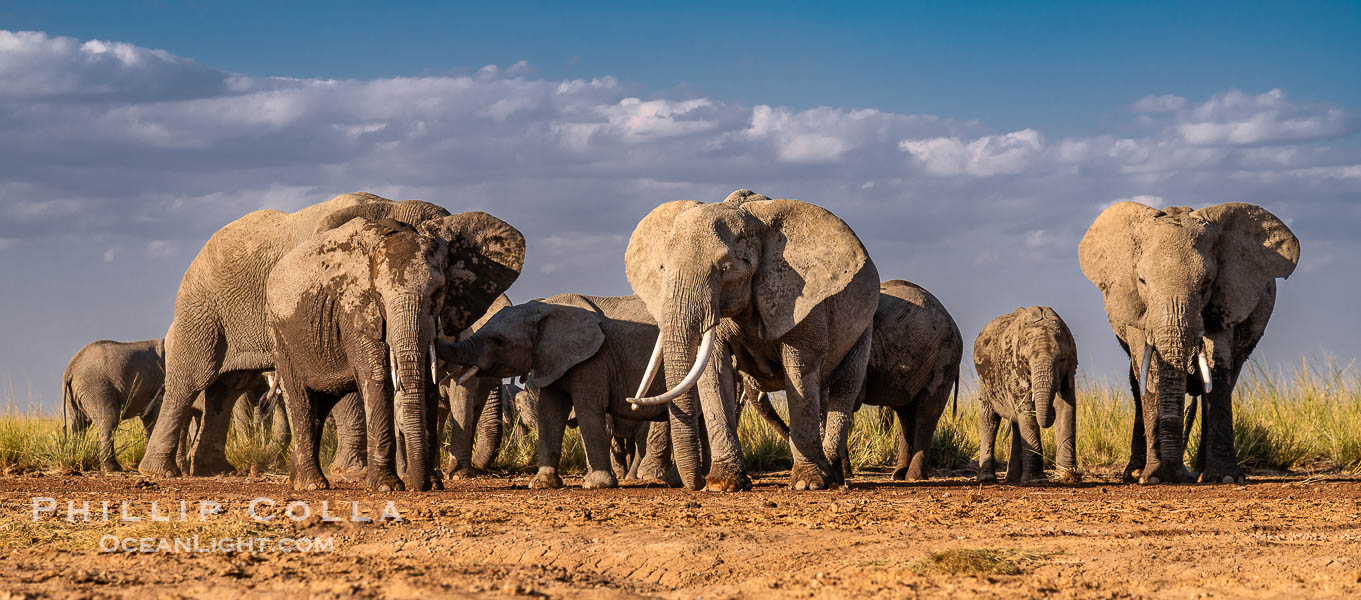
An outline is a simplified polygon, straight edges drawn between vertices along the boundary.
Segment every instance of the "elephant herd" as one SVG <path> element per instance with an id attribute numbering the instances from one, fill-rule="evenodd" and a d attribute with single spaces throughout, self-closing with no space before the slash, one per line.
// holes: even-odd
<path id="1" fill-rule="evenodd" d="M 349 193 L 292 213 L 264 210 L 249 213 L 215 233 L 190 265 L 179 288 L 172 323 L 163 341 L 91 343 L 73 358 L 63 380 L 63 409 L 74 428 L 98 425 L 104 469 L 117 469 L 110 435 L 121 419 L 140 416 L 149 436 L 139 470 L 148 475 L 213 475 L 231 471 L 224 449 L 232 412 L 246 405 L 282 440 L 291 436 L 291 479 L 294 489 L 326 489 L 332 476 L 357 480 L 370 490 L 442 490 L 445 476 L 468 477 L 491 464 L 507 413 L 537 430 L 538 468 L 530 487 L 558 488 L 564 429 L 575 421 L 585 446 L 587 489 L 614 487 L 623 477 L 661 480 L 692 489 L 739 491 L 752 487 L 736 426 L 744 403 L 753 406 L 787 438 L 794 461 L 788 484 L 799 490 L 842 486 L 850 472 L 847 445 L 854 411 L 866 404 L 895 412 L 901 425 L 894 479 L 922 479 L 936 426 L 958 384 L 964 343 L 953 317 L 930 292 L 905 280 L 883 280 L 863 244 L 847 224 L 821 206 L 739 190 L 720 202 L 669 201 L 646 214 L 633 231 L 623 258 L 634 296 L 602 297 L 568 293 L 514 305 L 503 295 L 524 267 L 526 240 L 514 227 L 484 212 L 452 213 L 434 204 Z M 1299 242 L 1282 221 L 1259 206 L 1231 202 L 1197 210 L 1122 202 L 1103 210 L 1078 246 L 1082 271 L 1102 291 L 1111 327 L 1128 355 L 1136 411 L 1127 481 L 1242 481 L 1233 446 L 1231 393 L 1244 362 L 1261 337 L 1275 302 L 1275 279 L 1288 277 L 1298 261 Z M 1039 429 L 1056 427 L 1056 481 L 1076 482 L 1076 341 L 1053 308 L 1033 305 L 996 318 L 976 338 L 973 355 L 980 388 L 978 479 L 995 482 L 994 443 L 1001 418 L 1013 421 L 1008 482 L 1046 478 Z M 1188 393 L 1203 405 L 1202 441 L 1194 472 L 1183 464 Z M 338 450 L 326 473 L 318 462 L 322 424 L 334 417 Z M 770 404 L 770 391 L 787 398 L 787 425 Z M 447 466 L 440 463 L 447 421 L 450 430 Z M 523 377 L 523 390 L 503 380 Z"/>

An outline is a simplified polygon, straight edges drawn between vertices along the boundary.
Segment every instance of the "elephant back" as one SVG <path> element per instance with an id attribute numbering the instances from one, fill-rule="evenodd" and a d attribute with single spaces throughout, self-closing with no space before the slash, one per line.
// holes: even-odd
<path id="1" fill-rule="evenodd" d="M 878 308 L 875 313 L 872 349 L 866 377 L 877 385 L 888 385 L 911 394 L 926 388 L 953 384 L 953 379 L 945 381 L 951 372 L 957 372 L 962 353 L 962 338 L 956 323 L 940 301 L 924 288 L 903 280 L 890 280 L 881 284 Z"/>

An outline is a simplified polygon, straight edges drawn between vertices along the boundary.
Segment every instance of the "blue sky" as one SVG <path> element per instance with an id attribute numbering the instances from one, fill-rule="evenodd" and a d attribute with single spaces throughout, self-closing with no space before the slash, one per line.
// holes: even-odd
<path id="1" fill-rule="evenodd" d="M 211 232 L 252 209 L 294 209 L 353 190 L 434 201 L 454 210 L 488 210 L 517 226 L 530 241 L 525 271 L 510 293 L 514 301 L 563 292 L 628 294 L 621 258 L 629 231 L 652 206 L 675 199 L 719 200 L 736 188 L 817 202 L 844 218 L 864 240 L 884 277 L 909 279 L 934 292 L 951 311 L 968 341 L 993 317 L 1024 305 L 1051 304 L 1079 338 L 1081 368 L 1091 376 L 1116 378 L 1125 362 L 1106 323 L 1099 293 L 1077 269 L 1076 243 L 1101 208 L 1124 198 L 1159 206 L 1244 201 L 1261 204 L 1287 221 L 1302 240 L 1301 267 L 1281 287 L 1275 315 L 1256 356 L 1269 365 L 1293 364 L 1303 355 L 1330 355 L 1346 363 L 1361 355 L 1358 265 L 1361 248 L 1361 4 L 1323 3 L 1041 3 L 807 3 L 522 5 L 310 3 L 21 3 L 0 1 L 0 263 L 0 390 L 13 385 L 16 401 L 55 406 L 60 373 L 70 355 L 90 340 L 159 338 L 168 325 L 180 276 Z"/>

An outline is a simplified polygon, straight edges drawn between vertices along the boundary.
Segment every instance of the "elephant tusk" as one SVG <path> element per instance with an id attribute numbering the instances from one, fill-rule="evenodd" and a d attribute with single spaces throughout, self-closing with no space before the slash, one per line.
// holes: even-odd
<path id="1" fill-rule="evenodd" d="M 464 384 L 469 379 L 475 375 L 479 370 L 479 366 L 473 365 L 465 371 L 457 378 L 456 383 L 460 385 Z"/>
<path id="2" fill-rule="evenodd" d="M 659 369 L 662 356 L 662 344 L 660 331 L 639 387 L 634 398 L 642 398 L 651 386 Z M 639 405 L 633 403 L 633 410 L 637 410 Z"/>
<path id="3" fill-rule="evenodd" d="M 430 371 L 433 382 L 439 382 L 435 344 L 433 337 L 429 347 L 429 355 Z"/>
<path id="4" fill-rule="evenodd" d="M 1211 372 L 1206 351 L 1203 346 L 1198 354 L 1198 367 L 1203 385 L 1204 391 L 1208 395 L 1212 390 L 1212 381 Z"/>
<path id="5" fill-rule="evenodd" d="M 667 403 L 687 392 L 697 382 L 709 360 L 713 348 L 715 334 L 712 328 L 705 331 L 700 344 L 695 361 L 690 370 L 682 381 L 673 389 L 658 396 L 633 398 L 627 400 L 636 407 L 640 405 L 645 406 L 653 406 Z"/>
<path id="6" fill-rule="evenodd" d="M 1141 362 L 1139 380 L 1138 378 L 1139 394 L 1142 396 L 1146 388 L 1148 378 L 1149 364 L 1152 359 L 1153 347 L 1145 342 L 1143 356 Z"/>
<path id="7" fill-rule="evenodd" d="M 390 373 L 394 388 L 394 391 L 400 390 L 400 376 L 398 372 L 395 353 L 389 346 Z"/>

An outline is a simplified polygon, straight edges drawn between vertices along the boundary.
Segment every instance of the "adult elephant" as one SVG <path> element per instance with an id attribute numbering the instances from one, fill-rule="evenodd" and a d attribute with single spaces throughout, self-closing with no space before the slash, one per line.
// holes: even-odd
<path id="1" fill-rule="evenodd" d="M 443 486 L 439 478 L 432 478 L 437 463 L 435 381 L 437 374 L 435 344 L 444 314 L 480 314 L 514 279 L 522 264 L 524 243 L 518 231 L 485 213 L 466 213 L 426 221 L 415 228 L 391 219 L 375 221 L 360 217 L 298 245 L 279 260 L 266 281 L 267 324 L 273 339 L 273 352 L 294 432 L 293 455 L 293 485 L 295 489 L 323 489 L 330 486 L 318 463 L 321 426 L 334 403 L 357 389 L 363 401 L 367 421 L 368 489 L 383 491 L 400 489 L 423 490 Z M 499 280 L 445 282 L 450 263 L 501 265 Z M 403 438 L 406 469 L 399 481 L 394 468 L 395 420 Z M 489 298 L 482 293 L 446 295 L 446 287 L 472 284 L 481 289 L 498 288 Z M 449 230 L 470 232 L 480 244 L 464 240 L 454 252 L 445 241 Z"/>
<path id="2" fill-rule="evenodd" d="M 225 444 L 231 407 L 248 392 L 232 385 L 226 373 L 272 370 L 273 358 L 265 324 L 265 278 L 284 253 L 318 233 L 333 229 L 356 217 L 389 218 L 412 225 L 451 214 L 438 205 L 417 201 L 393 202 L 373 194 L 345 194 L 291 213 L 268 210 L 254 211 L 223 227 L 211 237 L 186 271 L 178 292 L 173 322 L 166 336 L 166 390 L 160 414 L 139 470 L 148 475 L 180 475 L 174 456 L 196 395 L 205 395 L 203 422 L 198 440 L 190 451 L 189 472 L 194 475 L 210 475 L 232 471 L 225 458 Z M 475 274 L 482 270 L 499 271 L 507 268 L 499 264 L 463 264 L 451 260 L 446 295 L 475 294 L 483 300 L 450 302 L 443 323 L 451 333 L 459 331 L 478 314 L 501 292 L 487 293 Z M 355 459 L 344 464 L 352 472 L 363 472 L 360 457 L 364 448 L 363 408 L 356 395 L 347 395 L 335 410 L 340 456 Z M 477 248 L 475 230 L 468 229 L 465 236 L 452 228 L 445 234 L 451 253 L 469 243 Z M 465 219 L 448 227 L 474 227 L 481 219 Z M 504 279 L 503 273 L 486 280 Z"/>
<path id="3" fill-rule="evenodd" d="M 526 376 L 531 402 L 537 412 L 539 470 L 529 483 L 532 488 L 556 488 L 564 485 L 558 471 L 564 433 L 573 409 L 583 439 L 589 468 L 582 486 L 588 489 L 617 487 L 619 478 L 626 477 L 635 462 L 615 473 L 612 448 L 615 435 L 631 438 L 635 446 L 647 432 L 636 421 L 666 419 L 666 409 L 656 406 L 635 410 L 627 400 L 647 367 L 647 353 L 659 333 L 644 303 L 636 297 L 603 297 L 563 294 L 502 309 L 473 334 L 454 344 L 440 343 L 441 355 L 448 363 L 475 366 L 480 372 L 498 377 Z M 663 382 L 657 381 L 655 392 L 664 392 Z M 611 417 L 624 417 L 632 422 L 624 422 Z"/>
<path id="4" fill-rule="evenodd" d="M 662 204 L 643 218 L 631 235 L 625 258 L 628 280 L 660 327 L 652 361 L 637 396 L 646 394 L 663 356 L 668 392 L 633 400 L 642 407 L 670 403 L 670 425 L 674 456 L 684 486 L 729 492 L 751 488 L 737 435 L 734 367 L 760 380 L 763 387 L 782 386 L 788 394 L 794 462 L 790 478 L 794 489 L 821 489 L 844 481 L 842 472 L 829 466 L 842 461 L 856 394 L 861 386 L 871 344 L 871 323 L 877 303 L 878 272 L 852 228 L 828 211 L 810 203 L 787 199 L 775 200 L 741 189 L 719 203 L 679 201 Z M 713 459 L 706 477 L 702 471 L 699 419 L 704 415 Z M 820 435 L 823 396 L 829 398 L 825 435 Z"/>
<path id="5" fill-rule="evenodd" d="M 1130 460 L 1124 478 L 1148 483 L 1188 481 L 1241 482 L 1246 478 L 1234 450 L 1231 395 L 1243 365 L 1262 336 L 1276 300 L 1276 278 L 1288 278 L 1299 260 L 1299 240 L 1281 220 L 1260 206 L 1242 203 L 1224 203 L 1197 210 L 1172 206 L 1161 211 L 1135 202 L 1121 202 L 1100 213 L 1079 244 L 1082 272 L 1102 290 L 1110 325 L 1130 359 L 1130 380 L 1136 407 Z M 1197 475 L 1184 467 L 1183 404 L 1187 393 L 1200 396 L 1205 407 Z"/>
<path id="6" fill-rule="evenodd" d="M 501 377 L 487 376 L 475 376 L 460 383 L 456 378 L 451 377 L 440 388 L 442 407 L 441 416 L 447 413 L 450 426 L 450 442 L 447 472 L 453 478 L 473 477 L 486 470 L 495 460 L 503 432 L 502 406 L 513 401 L 513 396 L 508 397 L 503 393 Z M 455 342 L 466 339 L 479 329 L 501 309 L 511 306 L 509 298 L 502 294 L 477 321 L 454 338 Z M 441 417 L 437 427 L 443 435 L 445 419 Z"/>
<path id="7" fill-rule="evenodd" d="M 103 471 L 120 471 L 113 442 L 114 431 L 122 420 L 140 417 L 146 434 L 149 438 L 156 422 L 156 412 L 164 381 L 164 341 L 159 339 L 125 343 L 108 340 L 94 341 L 81 348 L 70 360 L 63 374 L 62 389 L 64 423 L 71 432 L 80 433 L 93 424 L 99 433 L 99 460 Z"/>

